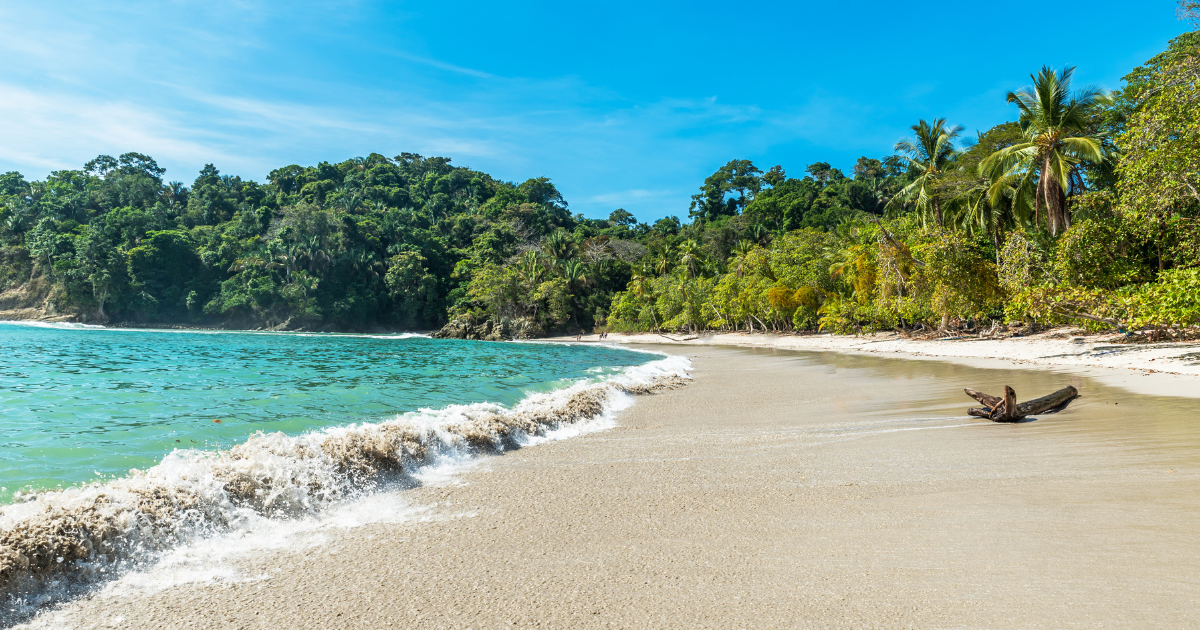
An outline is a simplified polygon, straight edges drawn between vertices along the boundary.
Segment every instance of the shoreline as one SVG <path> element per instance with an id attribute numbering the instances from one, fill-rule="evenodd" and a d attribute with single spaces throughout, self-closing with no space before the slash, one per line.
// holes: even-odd
<path id="1" fill-rule="evenodd" d="M 285 333 L 326 334 L 343 334 L 360 335 L 407 334 L 428 336 L 435 330 L 418 330 L 382 327 L 366 329 L 327 329 L 285 328 L 281 326 L 252 328 L 232 326 L 194 324 L 148 323 L 121 322 L 116 324 L 108 323 L 100 324 L 81 321 L 73 316 L 49 317 L 31 317 L 27 318 L 13 317 L 14 311 L 0 311 L 0 324 L 39 325 L 71 324 L 87 328 L 133 331 L 141 330 L 152 331 L 168 330 L 206 332 L 241 332 L 262 333 L 266 332 Z"/>
<path id="2" fill-rule="evenodd" d="M 672 347 L 720 346 L 808 352 L 823 352 L 926 361 L 938 361 L 970 367 L 1017 369 L 1048 369 L 1091 377 L 1108 384 L 1142 394 L 1200 398 L 1200 341 L 1188 341 L 1147 344 L 1114 344 L 1115 335 L 1069 335 L 1070 329 L 1054 329 L 1037 335 L 1002 339 L 912 340 L 890 332 L 873 335 L 849 336 L 827 334 L 787 335 L 768 333 L 713 333 L 694 336 L 650 333 L 611 333 L 602 342 L 595 333 L 576 340 L 574 336 L 554 336 L 540 341 L 579 343 L 650 344 Z M 979 387 L 964 382 L 961 386 Z"/>
<path id="3" fill-rule="evenodd" d="M 245 332 L 283 332 L 373 334 L 403 334 L 407 333 L 429 335 L 437 329 L 419 330 L 403 329 L 385 326 L 378 326 L 361 329 L 339 327 L 331 324 L 309 328 L 302 325 L 292 326 L 290 319 L 271 327 L 264 322 L 249 320 L 232 320 L 224 322 L 204 323 L 162 323 L 125 321 L 117 322 L 106 321 L 102 323 L 90 321 L 74 313 L 58 314 L 48 314 L 43 309 L 33 308 L 17 308 L 15 309 L 0 309 L 0 323 L 31 324 L 75 324 L 83 326 L 122 330 L 179 330 Z"/>
<path id="4" fill-rule="evenodd" d="M 227 561 L 220 578 L 161 589 L 151 584 L 103 591 L 35 621 L 29 628 L 357 628 L 398 627 L 910 628 L 1190 627 L 1200 622 L 1190 570 L 1200 560 L 1190 525 L 1200 508 L 1194 489 L 1200 480 L 1200 432 L 1193 426 L 1193 401 L 1126 394 L 1078 375 L 1086 397 L 1062 413 L 1022 425 L 1001 425 L 962 416 L 970 401 L 946 383 L 948 378 L 987 382 L 1005 379 L 1021 391 L 1044 385 L 1045 372 L 892 360 L 871 354 L 764 352 L 762 348 L 638 346 L 691 358 L 693 384 L 645 398 L 619 415 L 613 429 L 483 458 L 456 477 L 373 499 L 381 510 L 403 505 L 419 516 L 398 522 L 322 530 L 319 544 L 286 544 Z"/>

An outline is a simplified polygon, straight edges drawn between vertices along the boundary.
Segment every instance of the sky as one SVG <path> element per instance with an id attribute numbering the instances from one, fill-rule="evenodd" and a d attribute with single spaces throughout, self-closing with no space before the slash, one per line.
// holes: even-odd
<path id="1" fill-rule="evenodd" d="M 1076 84 L 1118 88 L 1121 77 L 1189 28 L 1175 18 L 1173 0 L 1097 0 L 1044 14 L 1044 2 L 757 2 L 437 2 L 182 0 L 131 3 L 5 0 L 0 8 L 0 171 L 17 170 L 37 180 L 57 169 L 77 169 L 97 154 L 147 153 L 167 169 L 166 179 L 191 183 L 204 164 L 263 183 L 271 169 L 381 153 L 439 155 L 507 181 L 549 176 L 576 212 L 599 219 L 621 206 L 648 223 L 667 215 L 686 217 L 690 198 L 707 176 L 731 159 L 749 159 L 764 170 L 778 164 L 798 178 L 810 163 L 825 161 L 848 172 L 859 156 L 884 157 L 918 119 L 943 117 L 973 133 L 1016 117 L 1003 95 L 1029 83 L 1029 75 L 1043 65 L 1077 65 Z"/>

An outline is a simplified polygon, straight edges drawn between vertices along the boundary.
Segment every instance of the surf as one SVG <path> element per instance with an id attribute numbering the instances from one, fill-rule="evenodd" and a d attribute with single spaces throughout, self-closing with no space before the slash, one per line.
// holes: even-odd
<path id="1" fill-rule="evenodd" d="M 376 422 L 359 422 L 322 428 L 294 436 L 279 431 L 258 432 L 229 449 L 212 449 L 176 448 L 152 468 L 130 470 L 128 475 L 63 489 L 19 494 L 18 503 L 0 507 L 0 596 L 11 623 L 129 573 L 146 569 L 182 546 L 260 527 L 265 522 L 284 522 L 321 517 L 380 490 L 418 484 L 426 471 L 517 448 L 614 426 L 616 413 L 631 405 L 634 397 L 686 385 L 691 364 L 681 357 L 664 357 L 611 374 L 582 379 L 553 391 L 529 393 L 515 405 L 476 403 L 421 409 Z"/>

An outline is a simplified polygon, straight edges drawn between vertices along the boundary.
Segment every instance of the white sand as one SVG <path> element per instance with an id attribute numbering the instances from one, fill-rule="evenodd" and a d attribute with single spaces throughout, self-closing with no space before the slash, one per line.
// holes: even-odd
<path id="1" fill-rule="evenodd" d="M 797 335 L 726 333 L 693 335 L 683 334 L 610 334 L 605 343 L 646 343 L 674 345 L 734 346 L 871 355 L 910 359 L 938 360 L 984 368 L 1048 369 L 1055 372 L 1089 376 L 1107 384 L 1143 394 L 1200 397 L 1200 342 L 1182 342 L 1147 344 L 1114 343 L 1116 336 L 1074 335 L 1066 328 L 1027 337 L 999 339 L 911 340 L 890 332 L 873 335 L 849 336 L 827 334 Z M 584 335 L 581 342 L 599 342 L 598 335 Z M 564 335 L 553 340 L 573 342 L 576 337 Z M 1027 392 L 1042 395 L 1050 392 Z"/>

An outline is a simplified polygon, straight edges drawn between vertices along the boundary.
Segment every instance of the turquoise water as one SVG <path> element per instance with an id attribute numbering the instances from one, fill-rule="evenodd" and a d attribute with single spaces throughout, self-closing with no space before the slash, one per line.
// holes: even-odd
<path id="1" fill-rule="evenodd" d="M 654 356 L 601 346 L 467 342 L 407 336 L 121 330 L 86 327 L 44 327 L 0 322 L 0 495 L 0 503 L 9 503 L 14 492 L 64 487 L 152 466 L 175 448 L 227 449 L 259 430 L 294 434 L 331 425 L 384 419 L 403 412 L 481 401 L 512 405 L 528 394 L 648 362 Z"/>

